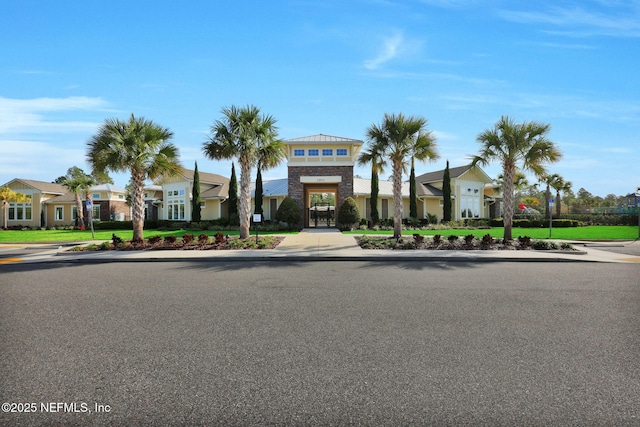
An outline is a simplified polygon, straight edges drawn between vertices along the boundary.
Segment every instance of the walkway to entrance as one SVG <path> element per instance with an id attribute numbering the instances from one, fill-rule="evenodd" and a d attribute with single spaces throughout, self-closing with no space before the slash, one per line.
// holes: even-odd
<path id="1" fill-rule="evenodd" d="M 327 253 L 339 256 L 342 251 L 349 250 L 355 250 L 360 251 L 362 250 L 357 243 L 353 235 L 346 235 L 334 228 L 319 228 L 317 229 L 304 229 L 296 235 L 287 235 L 285 239 L 279 244 L 275 251 L 284 251 L 293 255 L 310 255 L 322 253 L 326 255 Z"/>

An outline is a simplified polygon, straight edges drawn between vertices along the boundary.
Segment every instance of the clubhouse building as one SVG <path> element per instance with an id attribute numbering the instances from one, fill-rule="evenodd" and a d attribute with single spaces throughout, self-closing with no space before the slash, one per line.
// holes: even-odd
<path id="1" fill-rule="evenodd" d="M 335 226 L 335 209 L 349 196 L 355 200 L 362 218 L 371 218 L 370 203 L 371 180 L 354 176 L 354 167 L 363 144 L 361 140 L 319 134 L 285 141 L 288 172 L 287 179 L 263 180 L 263 216 L 265 221 L 274 220 L 278 208 L 287 195 L 295 200 L 303 214 L 302 227 Z M 33 228 L 72 225 L 77 214 L 74 196 L 62 185 L 24 179 L 15 179 L 4 185 L 31 198 L 29 203 L 9 203 L 7 215 L 7 226 L 28 226 Z M 450 167 L 452 220 L 500 217 L 502 199 L 489 176 L 477 166 Z M 176 221 L 192 221 L 191 200 L 194 171 L 183 168 L 177 176 L 158 178 L 153 184 L 145 186 L 146 218 Z M 228 212 L 229 178 L 219 174 L 200 172 L 201 219 L 205 221 L 227 218 Z M 416 177 L 416 191 L 418 220 L 435 215 L 439 222 L 443 215 L 443 202 L 442 191 L 444 170 L 424 173 Z M 93 217 L 97 220 L 130 220 L 130 207 L 126 203 L 126 190 L 113 185 L 98 185 L 90 190 L 93 200 Z M 392 198 L 392 182 L 381 180 L 379 184 L 378 211 L 380 220 L 393 217 Z M 409 182 L 403 182 L 403 217 L 409 217 Z M 252 212 L 255 186 L 252 190 Z"/>

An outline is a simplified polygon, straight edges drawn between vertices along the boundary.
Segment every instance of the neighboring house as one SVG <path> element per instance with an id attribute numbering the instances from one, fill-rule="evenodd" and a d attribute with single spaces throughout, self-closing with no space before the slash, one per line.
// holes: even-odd
<path id="1" fill-rule="evenodd" d="M 8 227 L 17 226 L 37 228 L 44 227 L 65 226 L 74 225 L 76 220 L 77 208 L 74 194 L 69 192 L 65 186 L 58 184 L 40 181 L 16 178 L 5 185 L 14 191 L 22 193 L 30 197 L 30 203 L 10 203 L 8 210 Z M 93 186 L 90 191 L 93 197 L 94 220 L 125 220 L 130 219 L 129 208 L 126 202 L 126 190 L 109 184 Z M 84 209 L 84 195 L 82 195 Z"/>
<path id="2" fill-rule="evenodd" d="M 7 186 L 16 192 L 22 193 L 30 197 L 30 201 L 26 203 L 10 203 L 8 208 L 7 223 L 7 227 L 28 227 L 37 228 L 47 226 L 50 222 L 53 226 L 53 218 L 47 218 L 45 211 L 46 207 L 45 203 L 49 200 L 66 194 L 68 190 L 63 185 L 27 179 L 16 178 L 2 186 Z"/>
<path id="3" fill-rule="evenodd" d="M 109 184 L 100 184 L 90 188 L 88 192 L 92 200 L 92 219 L 95 221 L 123 221 L 131 219 L 130 208 L 126 201 L 127 190 L 123 188 Z M 48 226 L 67 225 L 75 225 L 77 214 L 77 207 L 74 193 L 67 192 L 63 195 L 50 199 L 46 201 L 46 216 Z M 86 194 L 80 194 L 83 201 L 84 217 L 86 221 L 88 217 L 86 210 Z"/>
<path id="4" fill-rule="evenodd" d="M 147 205 L 147 217 L 149 217 L 149 207 L 157 207 L 157 219 L 176 221 L 191 221 L 192 215 L 192 209 L 191 205 L 194 174 L 194 170 L 182 168 L 180 173 L 174 176 L 158 178 L 152 186 L 145 187 L 145 193 L 150 197 L 146 197 Z M 228 198 L 229 184 L 229 178 L 215 174 L 203 172 L 199 172 L 201 207 L 201 220 L 213 220 L 226 217 L 228 210 L 226 202 Z M 157 189 L 161 188 L 161 194 Z"/>

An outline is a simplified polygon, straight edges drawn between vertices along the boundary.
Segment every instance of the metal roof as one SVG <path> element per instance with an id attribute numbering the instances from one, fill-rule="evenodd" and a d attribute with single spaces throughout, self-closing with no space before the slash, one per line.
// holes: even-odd
<path id="1" fill-rule="evenodd" d="M 289 139 L 284 141 L 285 144 L 296 143 L 334 143 L 363 144 L 363 141 L 355 139 L 327 135 L 321 134 L 316 135 L 291 139 Z"/>
<path id="2" fill-rule="evenodd" d="M 288 178 L 275 180 L 263 181 L 263 196 L 265 197 L 288 196 Z M 251 197 L 255 197 L 255 182 L 251 182 Z"/>

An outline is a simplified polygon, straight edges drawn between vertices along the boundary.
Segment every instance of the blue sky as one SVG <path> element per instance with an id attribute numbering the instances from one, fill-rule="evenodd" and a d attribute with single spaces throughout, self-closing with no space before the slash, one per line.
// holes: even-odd
<path id="1" fill-rule="evenodd" d="M 447 159 L 453 167 L 463 165 L 480 149 L 475 137 L 506 114 L 518 121 L 539 121 L 552 124 L 550 136 L 564 154 L 562 161 L 549 166 L 549 170 L 596 195 L 625 195 L 640 186 L 640 71 L 640 1 L 594 0 L 569 1 L 431 0 L 316 0 L 211 2 L 207 1 L 120 1 L 101 2 L 9 0 L 0 7 L 0 185 L 16 177 L 52 181 L 74 165 L 89 171 L 85 158 L 87 141 L 106 118 L 139 115 L 171 129 L 185 166 L 229 176 L 231 163 L 206 160 L 201 146 L 223 106 L 252 104 L 278 119 L 279 135 L 285 139 L 321 133 L 364 140 L 367 127 L 380 122 L 385 112 L 425 116 L 438 142 L 439 161 L 417 165 L 418 174 L 443 168 Z M 286 177 L 286 162 L 263 175 L 265 180 Z M 493 178 L 501 171 L 499 163 L 484 169 Z M 114 174 L 115 183 L 124 187 L 129 177 Z M 368 178 L 367 168 L 355 172 Z"/>

